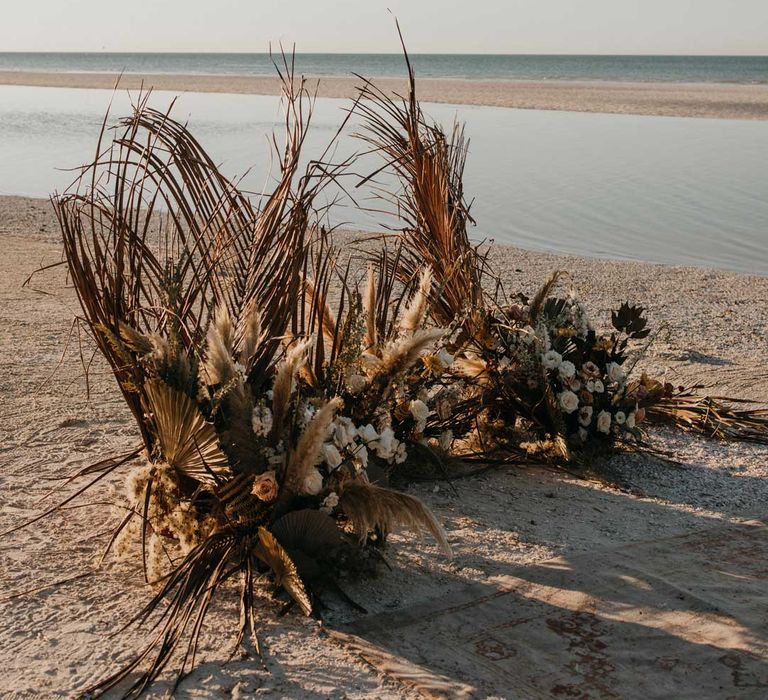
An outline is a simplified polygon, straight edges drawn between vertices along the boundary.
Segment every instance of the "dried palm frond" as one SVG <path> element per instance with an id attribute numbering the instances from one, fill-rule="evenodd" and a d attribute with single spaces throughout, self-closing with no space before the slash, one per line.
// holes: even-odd
<path id="1" fill-rule="evenodd" d="M 376 320 L 377 299 L 375 273 L 373 265 L 369 264 L 367 270 L 367 281 L 365 293 L 365 301 L 364 306 L 366 314 L 366 341 L 364 351 L 373 351 L 378 345 L 377 327 Z"/>
<path id="2" fill-rule="evenodd" d="M 684 430 L 703 434 L 709 437 L 725 440 L 735 440 L 768 444 L 768 408 L 737 408 L 737 406 L 754 403 L 742 399 L 702 396 L 696 393 L 697 386 L 655 399 L 647 404 L 646 419 L 656 423 L 673 425 Z"/>
<path id="3" fill-rule="evenodd" d="M 162 459 L 179 472 L 202 483 L 215 484 L 230 474 L 229 461 L 219 445 L 219 439 L 212 424 L 205 421 L 196 404 L 190 397 L 170 387 L 163 382 L 152 380 L 145 383 L 145 410 L 153 426 L 153 430 Z"/>
<path id="4" fill-rule="evenodd" d="M 420 500 L 412 496 L 369 484 L 354 482 L 345 485 L 340 496 L 341 507 L 352 523 L 357 534 L 362 539 L 375 532 L 386 533 L 401 527 L 408 528 L 416 532 L 426 531 L 432 535 L 444 553 L 449 556 L 453 553 L 444 531 L 433 515 Z"/>
<path id="5" fill-rule="evenodd" d="M 406 99 L 393 97 L 364 78 L 355 107 L 363 122 L 362 131 L 356 135 L 384 160 L 384 165 L 362 181 L 360 185 L 373 181 L 381 170 L 390 170 L 401 185 L 399 191 L 381 191 L 380 195 L 399 217 L 400 239 L 405 247 L 397 262 L 398 277 L 405 283 L 425 265 L 430 266 L 436 282 L 432 300 L 432 313 L 438 325 L 448 325 L 468 308 L 481 308 L 483 304 L 482 276 L 484 260 L 477 247 L 471 244 L 467 232 L 467 225 L 473 222 L 463 192 L 463 174 L 468 145 L 462 126 L 455 124 L 450 138 L 446 136 L 442 128 L 425 117 L 417 100 L 414 72 L 403 43 L 409 79 L 409 91 Z"/>

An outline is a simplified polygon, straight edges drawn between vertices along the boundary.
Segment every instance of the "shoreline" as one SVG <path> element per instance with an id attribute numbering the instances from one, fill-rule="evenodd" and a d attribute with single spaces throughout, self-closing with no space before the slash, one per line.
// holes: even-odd
<path id="1" fill-rule="evenodd" d="M 502 80 L 490 79 L 418 78 L 419 97 L 424 102 L 540 110 L 724 119 L 768 120 L 768 84 L 705 83 Z M 166 74 L 67 73 L 24 71 L 0 71 L 0 85 L 84 89 L 114 89 L 119 76 L 121 89 L 151 88 L 165 91 L 265 95 L 280 95 L 280 80 L 273 76 L 257 76 Z M 355 77 L 323 76 L 306 76 L 311 86 L 318 81 L 317 97 L 350 99 L 361 81 Z M 407 86 L 405 78 L 375 78 L 376 85 L 387 91 L 403 93 Z"/>

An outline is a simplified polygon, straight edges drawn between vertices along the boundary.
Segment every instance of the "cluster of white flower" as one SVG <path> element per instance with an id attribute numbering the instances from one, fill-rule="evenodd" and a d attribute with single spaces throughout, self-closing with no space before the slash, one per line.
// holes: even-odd
<path id="1" fill-rule="evenodd" d="M 266 437 L 272 429 L 273 423 L 273 415 L 271 410 L 264 402 L 260 402 L 253 410 L 252 415 L 252 427 L 255 435 L 261 437 Z"/>

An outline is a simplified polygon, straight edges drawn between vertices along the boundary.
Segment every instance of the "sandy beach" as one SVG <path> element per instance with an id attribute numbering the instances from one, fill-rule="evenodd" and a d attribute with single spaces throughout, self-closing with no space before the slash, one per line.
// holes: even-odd
<path id="1" fill-rule="evenodd" d="M 727 445 L 667 431 L 656 431 L 654 442 L 681 462 L 679 468 L 649 457 L 618 455 L 600 467 L 612 485 L 556 471 L 502 468 L 455 483 L 412 486 L 410 492 L 424 499 L 444 524 L 456 554 L 453 560 L 442 559 L 430 542 L 396 536 L 390 556 L 393 568 L 371 581 L 347 585 L 350 595 L 375 614 L 416 605 L 479 585 L 490 587 L 521 565 L 532 567 L 557 557 L 573 560 L 588 553 L 694 532 L 713 525 L 738 524 L 765 515 L 768 498 L 768 447 Z M 70 331 L 79 306 L 61 265 L 24 282 L 34 269 L 61 260 L 56 221 L 48 201 L 0 196 L 0 330 L 2 417 L 0 424 L 0 531 L 31 517 L 53 498 L 37 503 L 64 476 L 107 455 L 128 452 L 137 442 L 137 431 L 104 363 Z M 92 566 L 118 516 L 107 503 L 121 487 L 119 475 L 106 479 L 80 508 L 68 510 L 0 541 L 0 666 L 0 696 L 6 699 L 63 698 L 93 682 L 119 661 L 124 661 L 142 637 L 134 630 L 115 640 L 108 637 L 151 594 L 135 565 L 108 563 L 96 572 Z M 751 396 L 764 403 L 768 394 L 768 279 L 712 270 L 554 256 L 497 245 L 492 254 L 505 273 L 507 287 L 531 292 L 553 269 L 567 269 L 593 312 L 597 327 L 605 327 L 611 307 L 626 299 L 644 304 L 653 327 L 664 327 L 642 362 L 675 383 L 698 382 L 718 385 L 715 393 Z M 238 615 L 235 588 L 223 594 L 204 635 L 203 662 L 182 685 L 177 697 L 198 698 L 416 698 L 416 691 L 383 675 L 334 640 L 314 620 L 264 614 L 261 623 L 264 661 L 239 655 L 226 664 L 230 641 L 227 635 Z M 356 614 L 332 600 L 326 618 L 329 627 L 355 619 Z M 11 596 L 84 573 L 84 577 L 25 596 Z M 84 518 L 105 534 L 99 540 L 84 536 Z M 161 697 L 167 686 L 161 683 L 147 697 Z"/>
<path id="2" fill-rule="evenodd" d="M 708 118 L 768 120 L 768 85 L 598 82 L 431 79 L 418 79 L 419 97 L 424 102 L 494 106 L 527 109 Z M 266 76 L 125 74 L 120 79 L 120 87 L 135 90 L 141 87 L 180 92 L 228 93 L 274 95 L 279 94 L 280 86 L 277 77 Z M 0 85 L 18 85 L 54 87 L 113 89 L 118 78 L 117 74 L 99 73 L 60 73 L 0 71 Z M 319 81 L 318 92 L 319 97 L 352 98 L 360 81 L 356 77 L 308 77 L 311 85 Z M 404 94 L 405 81 L 393 78 L 377 78 L 376 83 L 380 88 Z"/>

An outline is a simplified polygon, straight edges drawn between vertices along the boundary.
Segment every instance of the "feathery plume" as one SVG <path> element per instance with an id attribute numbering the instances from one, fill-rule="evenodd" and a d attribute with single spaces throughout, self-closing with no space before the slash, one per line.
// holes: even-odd
<path id="1" fill-rule="evenodd" d="M 412 496 L 370 484 L 354 482 L 345 485 L 340 496 L 340 504 L 344 512 L 350 519 L 361 541 L 377 530 L 384 533 L 390 532 L 400 526 L 419 532 L 427 531 L 432 535 L 446 555 L 451 556 L 452 551 L 444 530 L 430 510 L 418 499 Z"/>

